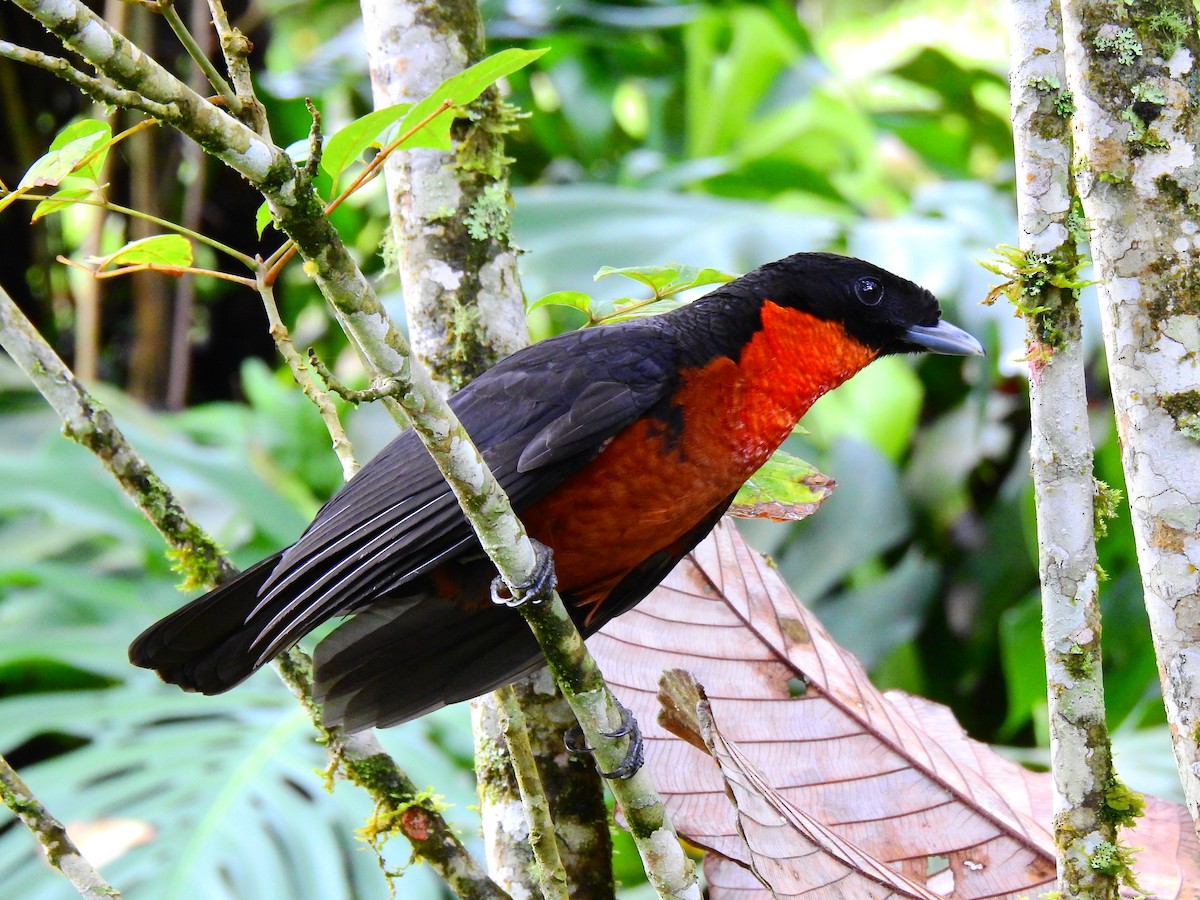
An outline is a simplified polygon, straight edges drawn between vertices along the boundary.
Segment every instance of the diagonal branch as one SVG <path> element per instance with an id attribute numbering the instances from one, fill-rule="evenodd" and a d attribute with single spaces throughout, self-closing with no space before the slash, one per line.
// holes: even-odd
<path id="1" fill-rule="evenodd" d="M 199 525 L 192 521 L 167 487 L 127 441 L 106 410 L 83 387 L 0 286 L 0 345 L 9 353 L 63 420 L 65 434 L 95 453 L 170 545 L 190 585 L 212 587 L 238 571 Z M 291 690 L 302 700 L 338 768 L 354 783 L 367 790 L 385 818 L 407 810 L 416 810 L 400 823 L 416 854 L 429 863 L 461 896 L 497 899 L 505 897 L 463 846 L 430 800 L 423 800 L 417 787 L 384 751 L 371 732 L 348 734 L 341 729 L 322 726 L 320 710 L 311 700 L 311 665 L 306 655 L 294 649 L 280 656 L 273 665 Z"/>
<path id="2" fill-rule="evenodd" d="M 0 56 L 44 70 L 68 82 L 93 99 L 103 104 L 142 111 L 156 118 L 164 119 L 174 113 L 170 107 L 149 100 L 137 92 L 116 87 L 105 79 L 96 78 L 78 70 L 67 60 L 16 45 L 8 41 L 0 40 Z"/>
<path id="3" fill-rule="evenodd" d="M 200 97 L 77 0 L 11 0 L 114 81 L 180 111 L 167 121 L 248 179 L 265 196 L 277 224 L 293 241 L 376 384 L 394 382 L 402 386 L 402 398 L 383 400 L 395 419 L 410 422 L 458 499 L 483 548 L 509 587 L 529 583 L 537 565 L 534 548 L 502 489 L 424 369 L 413 363 L 406 340 L 388 315 L 323 211 L 322 199 L 281 149 L 268 143 L 244 125 Z M 559 597 L 554 593 L 549 603 L 521 607 L 600 764 L 608 771 L 618 768 L 628 740 L 607 738 L 604 733 L 620 731 L 620 711 Z M 625 811 L 649 877 L 660 893 L 678 897 L 700 897 L 694 874 L 648 774 L 644 770 L 628 780 L 611 783 L 614 795 Z"/>
<path id="4" fill-rule="evenodd" d="M 35 836 L 45 852 L 48 863 L 69 879 L 79 895 L 87 900 L 120 900 L 121 894 L 106 882 L 99 872 L 85 859 L 68 834 L 65 828 L 38 799 L 4 757 L 0 755 L 0 800 L 17 815 Z"/>

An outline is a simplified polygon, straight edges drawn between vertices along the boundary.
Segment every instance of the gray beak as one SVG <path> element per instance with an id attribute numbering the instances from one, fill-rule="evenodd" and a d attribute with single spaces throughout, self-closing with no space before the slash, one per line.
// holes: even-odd
<path id="1" fill-rule="evenodd" d="M 948 355 L 981 356 L 985 355 L 984 348 L 977 339 L 962 329 L 946 321 L 940 321 L 935 326 L 910 326 L 904 333 L 904 340 L 929 352 Z"/>

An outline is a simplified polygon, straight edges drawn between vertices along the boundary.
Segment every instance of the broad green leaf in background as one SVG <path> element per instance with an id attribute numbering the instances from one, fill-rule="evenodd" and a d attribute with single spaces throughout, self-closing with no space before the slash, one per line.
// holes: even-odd
<path id="1" fill-rule="evenodd" d="M 827 443 L 841 436 L 855 437 L 871 443 L 891 459 L 899 459 L 909 448 L 923 400 L 924 390 L 920 380 L 909 364 L 897 357 L 885 357 L 869 366 L 845 384 L 820 399 L 805 417 L 805 425 L 815 438 Z"/>
<path id="2" fill-rule="evenodd" d="M 167 268 L 191 266 L 193 258 L 191 242 L 183 235 L 173 234 L 164 234 L 132 241 L 111 254 L 98 257 L 89 257 L 88 261 L 98 265 L 100 270 L 143 264 Z"/>

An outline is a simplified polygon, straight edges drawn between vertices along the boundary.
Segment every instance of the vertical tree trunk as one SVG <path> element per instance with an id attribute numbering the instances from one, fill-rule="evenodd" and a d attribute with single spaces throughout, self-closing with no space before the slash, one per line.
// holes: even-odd
<path id="1" fill-rule="evenodd" d="M 503 154 L 503 134 L 510 126 L 508 111 L 493 87 L 472 105 L 471 118 L 459 121 L 454 128 L 455 150 L 449 153 L 427 149 L 398 152 L 385 165 L 392 215 L 391 238 L 404 293 L 413 349 L 437 380 L 456 390 L 481 371 L 529 342 L 512 238 L 506 159 Z M 363 0 L 371 74 L 376 107 L 420 100 L 445 79 L 483 57 L 483 32 L 476 0 Z"/>
<path id="2" fill-rule="evenodd" d="M 1085 386 L 1081 324 L 1075 291 L 1068 283 L 1076 278 L 1079 262 L 1070 220 L 1073 191 L 1071 180 L 1070 92 L 1065 89 L 1061 18 L 1057 0 L 1015 0 L 1010 4 L 1012 49 L 1011 90 L 1017 174 L 1017 200 L 1022 266 L 1035 271 L 1019 276 L 1013 287 L 1018 308 L 1026 312 L 1030 366 L 1031 460 L 1035 486 L 1052 763 L 1058 890 L 1068 897 L 1117 898 L 1119 884 L 1114 875 L 1091 866 L 1092 856 L 1099 847 L 1116 848 L 1117 824 L 1106 801 L 1114 776 L 1105 715 L 1093 501 L 1095 486 Z"/>
<path id="3" fill-rule="evenodd" d="M 1178 767 L 1193 821 L 1200 810 L 1200 374 L 1196 356 L 1200 349 L 1200 173 L 1195 155 L 1200 144 L 1196 16 L 1191 0 L 1159 0 L 1128 5 L 1120 0 L 1067 0 L 1063 6 L 1068 83 L 1075 96 L 1076 183 L 1090 229 L 1113 397 L 1144 590 Z"/>
<path id="4" fill-rule="evenodd" d="M 131 274 L 129 284 L 133 309 L 133 332 L 129 358 L 128 389 L 133 396 L 152 406 L 160 408 L 166 406 L 169 378 L 172 317 L 172 286 L 161 274 L 150 272 Z M 132 137 L 127 144 L 131 206 L 143 212 L 157 215 L 162 213 L 161 195 L 171 187 L 160 176 L 158 157 L 167 138 L 155 128 Z M 147 9 L 135 9 L 130 19 L 134 41 L 144 47 L 153 45 L 154 17 Z M 130 219 L 129 236 L 133 241 L 157 234 L 156 227 L 140 218 Z"/>

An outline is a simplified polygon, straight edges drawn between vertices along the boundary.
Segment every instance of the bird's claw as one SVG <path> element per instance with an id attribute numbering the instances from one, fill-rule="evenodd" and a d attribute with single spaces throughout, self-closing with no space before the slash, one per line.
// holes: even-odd
<path id="1" fill-rule="evenodd" d="M 494 604 L 516 609 L 528 602 L 535 606 L 545 603 L 553 593 L 557 586 L 557 578 L 553 562 L 553 554 L 550 548 L 538 541 L 530 538 L 535 554 L 535 567 L 527 581 L 510 587 L 501 576 L 496 576 L 491 583 L 491 599 Z"/>
<path id="2" fill-rule="evenodd" d="M 605 737 L 614 738 L 628 736 L 629 742 L 626 754 L 617 768 L 610 772 L 601 772 L 602 776 L 607 779 L 628 779 L 638 772 L 644 763 L 644 744 L 639 726 L 631 711 L 618 701 L 615 702 L 621 714 L 621 724 L 614 732 L 601 732 Z M 564 735 L 564 745 L 570 753 L 592 753 L 593 749 L 585 744 L 583 732 L 579 725 L 574 725 Z"/>

